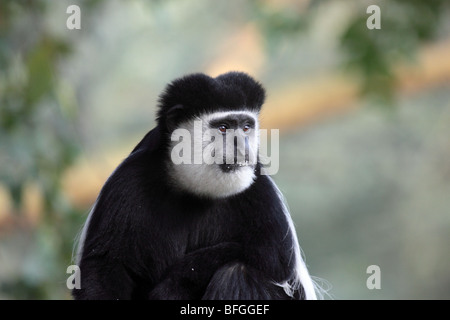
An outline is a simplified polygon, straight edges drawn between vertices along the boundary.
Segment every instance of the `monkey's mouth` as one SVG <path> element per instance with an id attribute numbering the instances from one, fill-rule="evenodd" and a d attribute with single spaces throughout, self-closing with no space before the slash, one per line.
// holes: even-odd
<path id="1" fill-rule="evenodd" d="M 221 164 L 220 166 L 223 172 L 234 172 L 244 167 L 247 167 L 252 165 L 248 162 L 250 161 L 246 161 L 242 163 L 225 164 Z"/>

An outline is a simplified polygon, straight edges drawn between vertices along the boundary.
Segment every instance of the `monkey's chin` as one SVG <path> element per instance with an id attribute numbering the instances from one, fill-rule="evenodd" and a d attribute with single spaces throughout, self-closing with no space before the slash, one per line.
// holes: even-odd
<path id="1" fill-rule="evenodd" d="M 242 192 L 252 185 L 256 177 L 254 165 L 232 165 L 229 169 L 225 167 L 225 171 L 222 164 L 213 164 L 209 165 L 205 164 L 198 165 L 186 164 L 173 165 L 170 171 L 171 178 L 175 185 L 184 191 L 190 193 L 203 197 L 216 198 L 225 198 Z"/>

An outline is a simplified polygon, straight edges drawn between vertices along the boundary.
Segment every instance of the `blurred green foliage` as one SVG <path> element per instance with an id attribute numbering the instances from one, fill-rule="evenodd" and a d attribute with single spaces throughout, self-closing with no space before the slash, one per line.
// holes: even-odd
<path id="1" fill-rule="evenodd" d="M 16 278 L 1 284 L 2 291 L 14 298 L 54 298 L 61 297 L 61 283 L 55 282 L 55 272 L 60 273 L 70 260 L 74 236 L 81 223 L 80 215 L 61 194 L 61 178 L 66 169 L 72 165 L 80 150 L 75 128 L 77 121 L 77 103 L 67 95 L 58 73 L 58 66 L 70 55 L 72 43 L 51 33 L 45 21 L 45 13 L 51 1 L 0 1 L 0 143 L 1 147 L 0 160 L 0 181 L 9 191 L 16 213 L 20 214 L 23 209 L 23 194 L 27 185 L 31 184 L 37 187 L 43 200 L 43 216 L 37 229 L 32 231 L 33 243 L 28 261 L 32 267 L 21 270 Z"/>
<path id="2" fill-rule="evenodd" d="M 17 210 L 20 206 L 25 183 L 33 181 L 37 183 L 45 198 L 45 210 L 51 212 L 57 208 L 54 200 L 58 197 L 60 175 L 71 164 L 77 153 L 77 148 L 73 127 L 76 114 L 70 115 L 63 112 L 63 101 L 58 94 L 58 63 L 69 54 L 70 45 L 66 40 L 57 38 L 47 33 L 41 19 L 47 3 L 40 1 L 22 2 L 12 1 L 1 2 L 0 49 L 1 90 L 0 101 L 0 142 L 2 147 L 0 179 L 10 191 Z M 33 32 L 29 30 L 29 25 L 19 23 L 24 20 L 33 21 Z"/>
<path id="3" fill-rule="evenodd" d="M 360 80 L 360 93 L 362 97 L 371 98 L 383 105 L 392 107 L 395 100 L 396 80 L 394 72 L 395 66 L 399 63 L 413 60 L 419 46 L 425 42 L 432 40 L 436 37 L 442 17 L 446 16 L 450 7 L 450 2 L 445 0 L 391 0 L 387 1 L 379 1 L 372 3 L 380 7 L 381 30 L 369 30 L 366 25 L 367 20 L 372 14 L 365 12 L 370 3 L 362 1 L 347 2 L 352 8 L 352 14 L 339 38 L 342 60 L 341 64 L 344 71 L 357 75 Z M 292 37 L 298 33 L 308 31 L 309 26 L 314 23 L 319 13 L 317 9 L 326 1 L 320 0 L 310 0 L 304 9 L 298 7 L 299 3 L 293 1 L 288 5 L 277 10 L 268 10 L 265 5 L 258 1 L 253 2 L 255 15 L 255 19 L 260 26 L 266 41 L 268 52 L 274 54 L 284 41 L 292 41 Z"/>
<path id="4" fill-rule="evenodd" d="M 360 75 L 361 81 L 361 93 L 366 96 L 371 96 L 382 101 L 384 105 L 391 105 L 395 97 L 396 81 L 394 70 L 396 65 L 401 62 L 413 60 L 419 46 L 424 42 L 432 40 L 436 35 L 440 20 L 444 16 L 445 10 L 449 8 L 450 2 L 443 0 L 431 0 L 427 1 L 415 0 L 392 0 L 378 3 L 381 13 L 381 29 L 369 31 L 364 27 L 369 14 L 355 16 L 339 39 L 344 53 L 344 66 Z M 358 12 L 364 12 L 362 7 Z"/>
<path id="5" fill-rule="evenodd" d="M 44 200 L 44 215 L 36 229 L 31 231 L 32 245 L 24 267 L 17 273 L 17 277 L 1 284 L 0 288 L 8 297 L 23 299 L 39 299 L 68 297 L 68 291 L 65 286 L 65 271 L 71 256 L 74 237 L 84 217 L 62 196 L 61 181 L 63 173 L 73 164 L 81 149 L 77 131 L 78 117 L 76 100 L 69 84 L 64 83 L 59 72 L 59 66 L 73 54 L 73 40 L 54 35 L 45 20 L 46 13 L 53 2 L 42 0 L 25 1 L 1 0 L 0 8 L 0 181 L 8 190 L 14 205 L 14 211 L 18 214 L 22 211 L 24 187 L 29 184 L 37 186 Z M 450 2 L 443 0 L 392 0 L 380 2 L 383 34 L 376 30 L 368 31 L 366 27 L 366 2 L 354 1 L 355 9 L 339 39 L 344 70 L 354 72 L 361 77 L 361 95 L 366 96 L 375 96 L 386 105 L 394 101 L 396 86 L 394 69 L 397 63 L 413 58 L 419 44 L 432 39 L 436 35 L 439 22 Z M 253 15 L 247 18 L 257 21 L 270 54 L 276 54 L 281 43 L 307 31 L 317 16 L 317 9 L 323 1 L 311 0 L 305 10 L 290 6 L 269 8 L 261 1 L 251 1 Z M 88 25 L 91 12 L 98 9 L 100 1 L 77 1 L 83 9 L 83 25 Z"/>

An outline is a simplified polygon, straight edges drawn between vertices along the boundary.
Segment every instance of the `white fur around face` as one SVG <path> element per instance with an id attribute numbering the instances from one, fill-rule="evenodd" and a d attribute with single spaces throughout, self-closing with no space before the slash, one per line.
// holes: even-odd
<path id="1" fill-rule="evenodd" d="M 190 163 L 182 163 L 173 157 L 178 155 L 172 155 L 172 160 L 169 164 L 169 174 L 174 184 L 183 190 L 202 196 L 214 198 L 222 198 L 237 194 L 247 189 L 253 182 L 255 178 L 254 168 L 254 164 L 240 167 L 233 171 L 227 172 L 222 171 L 219 165 L 215 163 L 206 163 L 198 160 L 203 158 L 204 149 L 212 146 L 208 141 L 202 141 L 201 147 L 191 148 L 191 152 L 193 161 Z M 238 111 L 234 112 L 219 112 L 205 115 L 182 124 L 178 127 L 189 132 L 192 139 L 203 139 L 203 133 L 209 130 L 209 122 L 215 119 L 223 117 L 232 114 L 240 114 L 244 113 L 254 118 L 256 125 L 251 137 L 249 137 L 251 148 L 250 152 L 257 154 L 258 145 L 257 114 L 245 111 Z M 201 122 L 201 135 L 198 134 L 198 126 L 200 120 Z M 171 149 L 178 143 L 177 142 L 172 142 Z M 197 128 L 195 127 L 197 122 Z"/>
<path id="2" fill-rule="evenodd" d="M 225 173 L 215 164 L 207 165 L 209 164 L 181 164 L 179 165 L 172 165 L 171 172 L 171 176 L 176 185 L 189 192 L 199 195 L 214 198 L 222 198 L 237 194 L 245 190 L 253 183 L 255 176 L 253 167 L 244 167 L 239 169 L 234 172 Z"/>

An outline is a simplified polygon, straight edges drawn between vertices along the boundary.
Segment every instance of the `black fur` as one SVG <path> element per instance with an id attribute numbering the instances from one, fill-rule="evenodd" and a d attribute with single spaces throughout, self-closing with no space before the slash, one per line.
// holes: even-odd
<path id="1" fill-rule="evenodd" d="M 245 73 L 237 72 L 231 72 L 212 78 L 203 74 L 194 74 L 183 77 L 174 81 L 168 85 L 165 91 L 160 98 L 160 104 L 158 114 L 158 125 L 164 130 L 169 124 L 169 131 L 181 121 L 206 113 L 213 111 L 249 110 L 258 112 L 265 100 L 265 91 L 261 85 Z"/>
<path id="2" fill-rule="evenodd" d="M 282 289 L 272 283 L 291 279 L 294 273 L 291 232 L 279 198 L 267 176 L 258 175 L 254 183 L 242 193 L 226 198 L 217 200 L 202 198 L 178 191 L 168 183 L 166 164 L 170 159 L 166 134 L 169 127 L 186 118 L 206 112 L 224 110 L 259 110 L 264 100 L 264 89 L 245 73 L 229 73 L 215 78 L 200 74 L 184 77 L 170 84 L 161 98 L 157 127 L 148 133 L 105 183 L 98 198 L 89 223 L 80 262 L 81 278 L 81 289 L 73 289 L 74 299 L 289 299 Z M 302 298 L 301 292 L 296 292 L 295 297 Z"/>

